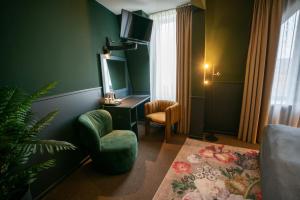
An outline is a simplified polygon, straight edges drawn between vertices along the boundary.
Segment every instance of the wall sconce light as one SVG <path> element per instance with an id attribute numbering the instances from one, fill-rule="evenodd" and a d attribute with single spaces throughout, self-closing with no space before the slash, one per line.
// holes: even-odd
<path id="1" fill-rule="evenodd" d="M 204 66 L 204 79 L 203 81 L 204 85 L 208 85 L 210 82 L 208 79 L 208 74 L 211 67 L 210 66 L 208 63 L 205 63 Z M 212 67 L 211 81 L 213 81 L 214 76 L 220 76 L 221 74 L 220 72 L 216 72 L 215 74 L 215 70 L 213 64 Z"/>
<path id="2" fill-rule="evenodd" d="M 109 49 L 105 46 L 103 48 L 103 53 L 106 59 L 110 59 L 111 53 Z"/>
<path id="3" fill-rule="evenodd" d="M 207 79 L 207 75 L 209 68 L 209 64 L 205 63 L 207 64 L 204 64 L 204 80 L 203 81 L 204 85 L 208 85 L 209 83 L 209 81 Z"/>
<path id="4" fill-rule="evenodd" d="M 215 76 L 221 76 L 221 73 L 220 72 L 216 72 L 215 74 L 215 70 L 213 66 L 212 78 Z"/>

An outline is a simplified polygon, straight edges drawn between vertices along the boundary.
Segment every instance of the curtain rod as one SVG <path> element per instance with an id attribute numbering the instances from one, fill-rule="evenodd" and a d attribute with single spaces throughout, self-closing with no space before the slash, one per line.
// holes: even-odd
<path id="1" fill-rule="evenodd" d="M 186 3 L 181 5 L 180 5 L 174 8 L 167 9 L 165 10 L 159 11 L 152 13 L 148 14 L 151 15 L 156 14 L 162 12 L 164 12 L 176 9 L 177 8 L 185 7 L 193 5 L 190 3 Z"/>

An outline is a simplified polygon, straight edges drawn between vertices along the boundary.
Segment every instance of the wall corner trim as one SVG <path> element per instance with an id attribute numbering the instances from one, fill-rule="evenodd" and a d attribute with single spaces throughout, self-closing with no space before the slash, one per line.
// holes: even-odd
<path id="1" fill-rule="evenodd" d="M 55 95 L 43 97 L 35 101 L 36 102 L 44 101 L 46 100 L 58 98 L 66 96 L 68 96 L 81 93 L 89 92 L 94 90 L 98 90 L 101 91 L 102 87 L 94 87 L 96 88 L 91 88 L 87 89 L 79 90 L 71 92 L 63 93 Z"/>

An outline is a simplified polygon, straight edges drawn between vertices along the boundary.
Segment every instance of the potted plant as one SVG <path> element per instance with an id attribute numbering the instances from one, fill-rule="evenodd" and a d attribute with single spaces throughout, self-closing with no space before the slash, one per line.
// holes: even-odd
<path id="1" fill-rule="evenodd" d="M 63 150 L 74 150 L 76 147 L 70 143 L 64 141 L 48 140 L 43 140 L 39 138 L 39 134 L 54 118 L 58 112 L 56 111 L 51 112 L 38 120 L 34 119 L 31 107 L 33 102 L 45 94 L 50 90 L 55 87 L 56 82 L 47 85 L 36 92 L 30 95 L 18 88 L 12 88 L 6 87 L 0 88 L 0 200 L 5 199 L 24 199 L 26 196 L 31 198 L 29 187 L 30 184 L 35 181 L 39 172 L 55 166 L 55 160 L 51 159 L 44 162 L 31 164 L 29 162 L 33 154 L 46 152 L 51 154 Z"/>

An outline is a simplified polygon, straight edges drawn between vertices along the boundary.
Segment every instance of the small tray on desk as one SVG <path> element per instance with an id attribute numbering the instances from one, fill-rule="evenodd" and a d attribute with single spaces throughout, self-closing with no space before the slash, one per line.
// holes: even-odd
<path id="1" fill-rule="evenodd" d="M 117 106 L 121 104 L 121 102 L 116 102 L 114 103 L 105 103 L 102 105 L 109 106 Z"/>

